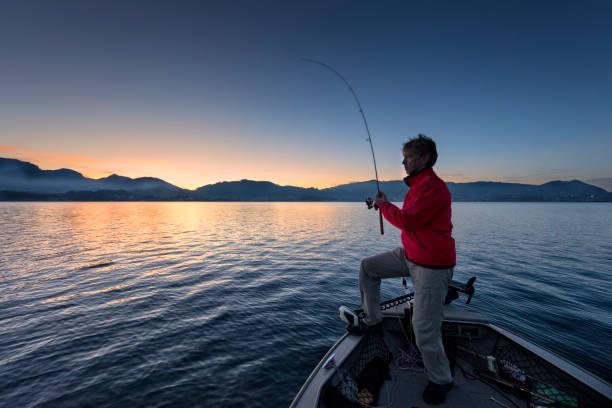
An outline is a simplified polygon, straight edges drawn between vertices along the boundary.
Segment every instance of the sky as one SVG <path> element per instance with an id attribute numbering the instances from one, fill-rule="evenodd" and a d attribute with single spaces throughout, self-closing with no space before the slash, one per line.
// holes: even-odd
<path id="1" fill-rule="evenodd" d="M 70 168 L 97 179 L 114 173 L 130 177 L 152 176 L 189 189 L 212 183 L 243 179 L 266 180 L 285 185 L 319 188 L 375 178 L 372 157 L 362 119 L 347 87 L 332 72 L 299 60 L 308 57 L 330 64 L 350 82 L 361 101 L 371 132 L 380 180 L 396 180 L 403 177 L 401 145 L 421 132 L 436 140 L 439 156 L 435 171 L 446 181 L 462 182 L 484 180 L 539 184 L 552 180 L 594 180 L 612 184 L 612 3 L 605 1 L 324 1 L 277 2 L 259 1 L 178 2 L 134 1 L 27 1 L 0 3 L 0 156 L 33 162 L 44 169 Z"/>

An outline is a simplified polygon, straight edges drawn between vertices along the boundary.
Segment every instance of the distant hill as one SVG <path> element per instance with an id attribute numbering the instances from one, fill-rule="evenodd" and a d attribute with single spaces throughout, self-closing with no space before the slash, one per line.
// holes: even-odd
<path id="1" fill-rule="evenodd" d="M 567 201 L 612 201 L 612 194 L 601 188 L 576 180 L 571 181 L 553 181 L 540 185 L 532 185 L 513 183 L 487 182 L 455 183 L 447 183 L 454 201 Z"/>
<path id="2" fill-rule="evenodd" d="M 371 179 L 370 181 L 356 182 L 345 184 L 321 190 L 324 194 L 328 194 L 332 196 L 338 201 L 362 201 L 369 196 L 373 198 L 377 192 L 376 181 Z M 408 187 L 403 180 L 397 180 L 395 181 L 384 181 L 380 182 L 380 189 L 385 192 L 389 200 L 394 201 L 402 201 L 408 189 Z"/>
<path id="3" fill-rule="evenodd" d="M 553 181 L 540 185 L 494 182 L 476 182 L 460 183 L 448 182 L 447 185 L 451 193 L 452 200 L 456 202 L 489 202 L 502 201 L 519 202 L 523 201 L 568 202 L 574 201 L 585 202 L 594 201 L 592 202 L 612 201 L 612 193 L 598 187 L 590 185 L 578 180 L 571 181 Z M 367 196 L 373 196 L 376 192 L 376 183 L 374 179 L 369 181 L 346 184 L 322 190 L 321 191 L 331 195 L 340 201 L 361 201 Z M 409 187 L 402 180 L 380 182 L 380 188 L 391 201 L 402 201 Z"/>
<path id="4" fill-rule="evenodd" d="M 226 201 L 325 201 L 334 200 L 333 196 L 323 193 L 319 190 L 314 188 L 304 188 L 289 186 L 282 186 L 266 181 L 254 181 L 244 179 L 240 181 L 228 182 L 222 182 L 201 187 L 195 190 L 193 194 L 194 199 L 204 201 L 217 201 L 221 200 Z"/>
<path id="5" fill-rule="evenodd" d="M 71 169 L 42 170 L 34 164 L 14 159 L 0 158 L 0 201 L 7 201 L 362 201 L 368 196 L 375 196 L 377 184 L 374 180 L 350 183 L 323 189 L 282 186 L 266 181 L 243 180 L 222 182 L 200 187 L 195 190 L 183 189 L 157 178 L 143 177 L 134 179 L 117 175 L 96 179 L 88 178 Z M 603 189 L 577 180 L 569 181 L 553 181 L 540 185 L 495 182 L 447 183 L 454 201 L 491 201 L 612 202 L 612 194 Z M 409 187 L 402 180 L 380 182 L 380 189 L 385 192 L 391 201 L 402 201 Z"/>
<path id="6" fill-rule="evenodd" d="M 595 186 L 603 188 L 609 192 L 612 192 L 612 177 L 607 177 L 609 178 L 599 178 L 586 180 L 587 183 Z"/>
<path id="7" fill-rule="evenodd" d="M 189 190 L 185 190 L 159 179 L 149 177 L 131 178 L 114 175 L 98 179 L 85 178 L 81 173 L 68 169 L 50 170 L 42 170 L 37 166 L 28 162 L 12 159 L 0 158 L 0 191 L 18 193 L 27 193 L 24 197 L 37 197 L 41 199 L 48 195 L 56 199 L 61 199 L 63 194 L 71 193 L 70 197 L 75 197 L 74 192 L 79 192 L 76 196 L 85 198 L 89 195 L 97 197 L 106 196 L 111 201 L 116 194 L 110 191 L 125 191 L 117 196 L 119 200 L 123 200 L 127 192 L 131 193 L 131 197 L 138 199 L 146 197 L 160 199 L 170 199 L 185 196 Z M 6 192 L 0 199 L 7 199 Z"/>

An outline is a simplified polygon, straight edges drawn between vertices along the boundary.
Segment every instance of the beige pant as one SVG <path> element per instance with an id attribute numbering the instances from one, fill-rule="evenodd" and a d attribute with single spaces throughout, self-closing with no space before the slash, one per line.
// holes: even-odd
<path id="1" fill-rule="evenodd" d="M 453 268 L 443 269 L 431 269 L 415 264 L 407 259 L 403 247 L 371 257 L 363 259 L 361 263 L 359 282 L 363 309 L 366 315 L 363 321 L 369 325 L 376 324 L 382 320 L 382 314 L 380 308 L 380 289 L 381 279 L 395 277 L 410 276 L 413 282 L 415 294 L 413 305 L 413 312 L 412 325 L 414 330 L 417 346 L 421 352 L 424 364 L 428 374 L 429 380 L 438 384 L 444 384 L 452 382 L 449 364 L 442 343 L 441 327 L 443 316 L 443 304 L 453 272 Z"/>

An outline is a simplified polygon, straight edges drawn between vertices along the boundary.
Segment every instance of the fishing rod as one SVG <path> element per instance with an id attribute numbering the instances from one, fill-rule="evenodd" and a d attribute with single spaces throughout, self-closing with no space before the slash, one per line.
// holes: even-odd
<path id="1" fill-rule="evenodd" d="M 368 138 L 365 140 L 368 141 L 370 145 L 373 159 L 375 174 L 377 188 L 377 192 L 380 193 L 379 181 L 372 140 L 369 128 L 363 109 L 357 96 L 355 92 L 349 82 L 336 70 L 327 64 L 316 60 L 306 58 L 302 58 L 301 61 L 308 62 L 320 65 L 330 70 L 334 73 L 345 83 L 352 94 L 357 104 L 365 126 L 367 132 Z M 382 211 L 379 211 L 379 215 L 380 229 L 381 235 L 384 234 Z M 365 200 L 368 204 L 368 208 L 371 208 L 371 201 Z"/>

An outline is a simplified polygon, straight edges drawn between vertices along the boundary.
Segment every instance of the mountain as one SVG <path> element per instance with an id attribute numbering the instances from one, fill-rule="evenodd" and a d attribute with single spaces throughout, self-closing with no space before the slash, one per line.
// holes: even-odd
<path id="1" fill-rule="evenodd" d="M 609 178 L 601 178 L 586 180 L 587 183 L 595 186 L 603 188 L 609 192 L 612 192 L 612 177 L 607 177 Z"/>
<path id="2" fill-rule="evenodd" d="M 180 191 L 184 190 L 180 188 L 157 178 L 147 177 L 142 177 L 133 179 L 126 177 L 113 174 L 113 175 L 96 180 L 97 184 L 107 189 L 143 190 L 160 189 L 165 189 L 171 191 Z"/>
<path id="3" fill-rule="evenodd" d="M 334 199 L 332 195 L 322 194 L 320 190 L 313 188 L 304 188 L 289 186 L 282 186 L 266 181 L 255 181 L 243 179 L 243 180 L 231 182 L 222 182 L 201 187 L 195 190 L 193 194 L 194 199 L 204 201 L 217 201 L 221 200 L 226 201 L 329 201 Z"/>
<path id="4" fill-rule="evenodd" d="M 362 201 L 369 196 L 373 198 L 377 191 L 376 180 L 369 180 L 369 181 L 349 183 L 321 190 L 324 194 L 332 195 L 338 201 Z M 384 191 L 390 201 L 402 201 L 408 189 L 408 187 L 403 180 L 397 180 L 395 181 L 383 181 L 379 183 L 381 192 Z"/>
<path id="5" fill-rule="evenodd" d="M 544 201 L 548 202 L 561 201 L 612 201 L 612 194 L 603 189 L 577 180 L 571 181 L 553 181 L 540 185 L 533 185 L 513 183 L 493 182 L 476 182 L 460 183 L 448 182 L 447 184 L 454 202 L 481 202 L 510 201 L 514 202 L 529 201 Z M 321 191 L 333 196 L 339 201 L 361 201 L 368 196 L 374 196 L 377 190 L 375 180 L 345 184 L 322 190 Z M 384 191 L 390 201 L 401 202 L 408 190 L 408 186 L 401 180 L 380 182 L 380 190 Z"/>
<path id="6" fill-rule="evenodd" d="M 533 185 L 513 183 L 489 182 L 447 183 L 454 201 L 549 201 L 612 201 L 612 194 L 603 189 L 585 183 L 577 180 L 571 181 L 553 181 L 540 185 Z"/>
<path id="7" fill-rule="evenodd" d="M 69 191 L 72 189 L 90 189 L 92 185 L 92 180 L 85 178 L 82 174 L 72 170 L 67 169 L 51 170 L 42 170 L 37 166 L 33 164 L 14 159 L 10 159 L 0 158 L 0 190 L 18 191 L 44 193 L 57 193 Z"/>
<path id="8" fill-rule="evenodd" d="M 70 169 L 42 170 L 34 164 L 14 159 L 0 158 L 0 201 L 362 201 L 368 196 L 373 197 L 377 190 L 375 180 L 350 183 L 323 189 L 281 186 L 268 181 L 258 181 L 246 180 L 221 182 L 200 187 L 195 190 L 183 189 L 157 178 L 143 177 L 134 179 L 114 174 L 106 178 L 92 179 Z M 598 187 L 577 180 L 567 181 L 553 181 L 540 185 L 495 182 L 447 183 L 454 201 L 538 201 L 557 202 L 572 201 L 581 202 L 612 201 L 612 193 Z M 391 201 L 401 202 L 409 188 L 402 180 L 380 182 L 380 189 L 385 192 Z"/>
<path id="9" fill-rule="evenodd" d="M 28 162 L 12 159 L 0 158 L 0 191 L 6 191 L 26 193 L 25 198 L 29 193 L 33 197 L 38 197 L 42 195 L 53 195 L 56 199 L 69 192 L 80 192 L 79 197 L 86 197 L 85 192 L 100 197 L 108 197 L 108 201 L 118 194 L 109 191 L 122 191 L 131 193 L 130 197 L 137 199 L 143 199 L 150 198 L 159 199 L 163 198 L 167 199 L 184 197 L 187 191 L 157 178 L 143 177 L 135 179 L 114 175 L 98 179 L 85 178 L 81 173 L 68 169 L 50 170 L 42 170 L 37 166 Z M 124 200 L 125 192 L 116 199 Z M 104 194 L 99 191 L 106 191 Z"/>

